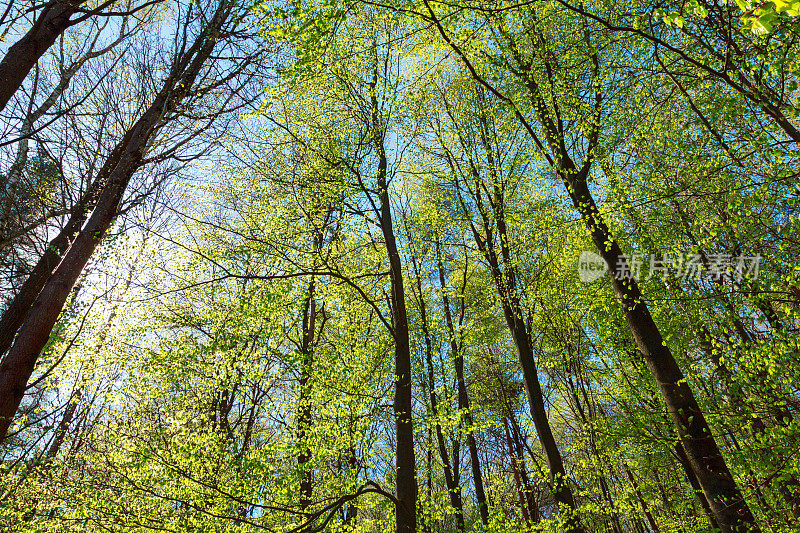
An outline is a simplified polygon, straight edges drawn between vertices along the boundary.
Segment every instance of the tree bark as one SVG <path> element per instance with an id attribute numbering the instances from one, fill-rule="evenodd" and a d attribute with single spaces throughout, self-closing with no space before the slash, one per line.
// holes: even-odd
<path id="1" fill-rule="evenodd" d="M 565 153 L 561 158 L 559 173 L 567 188 L 574 205 L 581 215 L 594 243 L 609 269 L 612 287 L 622 304 L 624 315 L 640 352 L 654 377 L 685 450 L 692 469 L 695 473 L 723 533 L 739 533 L 758 531 L 754 518 L 735 481 L 732 476 L 693 393 L 653 319 L 635 279 L 624 279 L 616 273 L 628 271 L 625 257 L 598 210 L 586 182 L 587 166 L 579 172 Z"/>
<path id="2" fill-rule="evenodd" d="M 456 338 L 447 290 L 440 250 L 437 242 L 437 255 L 440 285 L 442 294 L 443 305 L 451 352 L 453 356 L 457 380 L 459 410 L 463 412 L 464 420 L 467 427 L 466 436 L 470 457 L 470 461 L 480 519 L 483 525 L 487 527 L 489 520 L 488 508 L 478 452 L 474 432 L 474 423 L 471 412 L 471 408 L 464 373 L 464 363 L 463 352 L 459 348 Z"/>
<path id="3" fill-rule="evenodd" d="M 653 533 L 660 533 L 658 526 L 649 510 L 646 502 L 643 497 L 638 484 L 635 479 L 627 464 L 623 464 L 623 468 L 630 482 L 649 527 Z"/>
<path id="4" fill-rule="evenodd" d="M 309 386 L 314 357 L 313 352 L 317 315 L 314 278 L 309 282 L 308 293 L 303 311 L 302 334 L 300 354 L 301 358 L 301 371 L 299 383 L 300 390 L 298 404 L 299 411 L 297 437 L 300 448 L 297 459 L 301 477 L 300 488 L 300 507 L 304 512 L 310 506 L 313 493 L 313 472 L 309 467 L 312 451 L 307 442 L 309 430 L 312 422 L 311 401 L 309 394 Z"/>
<path id="5" fill-rule="evenodd" d="M 376 90 L 378 79 L 378 63 L 375 55 L 372 78 L 370 82 L 371 116 L 375 147 L 379 158 L 376 178 L 379 191 L 379 219 L 388 257 L 391 289 L 391 308 L 392 330 L 395 346 L 395 388 L 393 406 L 395 420 L 396 442 L 396 491 L 397 495 L 396 516 L 396 533 L 415 533 L 417 528 L 416 519 L 417 486 L 413 437 L 411 363 L 409 333 L 402 266 L 392 222 L 392 211 L 388 191 L 387 171 L 388 165 L 384 141 L 384 130 L 380 118 L 380 111 Z"/>
<path id="6" fill-rule="evenodd" d="M 461 490 L 458 473 L 454 469 L 450 459 L 441 425 L 438 419 L 439 410 L 434 375 L 432 355 L 432 344 L 430 331 L 428 326 L 427 307 L 424 296 L 420 273 L 414 258 L 414 262 L 417 287 L 419 299 L 420 317 L 425 343 L 425 351 L 431 413 L 435 420 L 434 425 L 438 451 L 442 462 L 446 485 L 451 506 L 454 510 L 457 531 L 463 532 L 465 528 Z M 458 460 L 455 456 L 453 463 Z"/>
<path id="7" fill-rule="evenodd" d="M 480 114 L 480 139 L 487 157 L 489 176 L 492 185 L 492 195 L 486 194 L 490 208 L 485 206 L 482 190 L 487 190 L 477 170 L 478 166 L 473 163 L 474 188 L 471 192 L 482 220 L 483 237 L 472 227 L 474 238 L 489 267 L 500 300 L 507 326 L 516 346 L 533 422 L 544 451 L 550 475 L 550 489 L 563 513 L 569 513 L 565 523 L 565 533 L 586 533 L 576 512 L 576 503 L 563 465 L 563 461 L 548 420 L 529 332 L 523 318 L 523 311 L 516 284 L 517 271 L 511 255 L 505 218 L 503 193 L 489 141 L 485 114 Z M 496 248 L 499 244 L 499 256 Z"/>
<path id="8" fill-rule="evenodd" d="M 115 150 L 119 149 L 119 159 L 116 163 L 110 157 L 100 174 L 108 173 L 108 179 L 98 198 L 97 204 L 84 228 L 80 231 L 61 262 L 43 286 L 22 324 L 11 348 L 0 366 L 0 443 L 4 438 L 23 397 L 27 383 L 34 370 L 39 355 L 49 339 L 50 334 L 76 281 L 111 225 L 133 174 L 141 166 L 148 143 L 165 115 L 175 109 L 179 102 L 189 94 L 196 78 L 215 46 L 220 29 L 230 15 L 232 3 L 222 0 L 209 24 L 185 54 L 178 58 L 162 88 L 152 103 L 128 132 Z"/>
<path id="9" fill-rule="evenodd" d="M 683 470 L 692 488 L 695 498 L 709 519 L 710 525 L 714 528 L 720 528 L 717 522 L 708 500 L 705 495 L 695 473 L 692 468 L 685 451 L 681 443 L 677 442 L 674 446 L 675 455 Z"/>
<path id="10" fill-rule="evenodd" d="M 6 54 L 0 63 L 0 111 L 4 108 L 23 82 L 27 75 L 39 59 L 68 27 L 73 24 L 71 18 L 86 0 L 50 0 L 44 7 L 31 28 L 22 38 L 9 48 Z"/>
<path id="11" fill-rule="evenodd" d="M 89 214 L 97 204 L 99 194 L 108 181 L 109 175 L 119 161 L 122 149 L 128 141 L 127 136 L 109 156 L 93 182 L 74 207 L 68 221 L 59 233 L 49 244 L 29 275 L 0 318 L 0 355 L 5 354 L 10 347 L 18 330 L 27 316 L 35 300 L 77 237 Z"/>

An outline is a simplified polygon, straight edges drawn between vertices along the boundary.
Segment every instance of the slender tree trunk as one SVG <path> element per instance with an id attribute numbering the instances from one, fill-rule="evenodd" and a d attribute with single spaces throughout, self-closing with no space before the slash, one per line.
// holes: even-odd
<path id="1" fill-rule="evenodd" d="M 317 315 L 314 278 L 309 282 L 308 293 L 303 311 L 302 334 L 300 354 L 301 358 L 301 371 L 299 383 L 300 392 L 298 403 L 299 411 L 297 437 L 300 449 L 298 455 L 298 465 L 301 477 L 300 488 L 300 508 L 304 511 L 310 506 L 313 492 L 313 472 L 309 466 L 312 455 L 312 451 L 307 441 L 312 422 L 311 402 L 309 389 L 314 357 L 313 352 L 313 347 L 315 343 L 316 313 Z"/>
<path id="2" fill-rule="evenodd" d="M 621 527 L 619 519 L 619 515 L 615 507 L 613 497 L 605 477 L 602 472 L 597 474 L 598 480 L 604 499 L 608 502 L 611 509 L 611 528 L 614 533 L 622 533 Z"/>
<path id="3" fill-rule="evenodd" d="M 539 519 L 538 516 L 538 508 L 532 500 L 532 491 L 527 473 L 525 469 L 521 464 L 521 450 L 516 440 L 512 437 L 512 433 L 509 428 L 508 417 L 503 417 L 505 435 L 513 476 L 518 490 L 520 506 L 524 520 L 529 524 L 537 523 Z"/>
<path id="4" fill-rule="evenodd" d="M 384 133 L 376 91 L 378 80 L 378 63 L 375 55 L 370 89 L 373 136 L 375 136 L 375 147 L 378 153 L 377 183 L 379 191 L 380 210 L 379 214 L 381 230 L 384 238 L 389 264 L 391 292 L 392 330 L 395 346 L 395 389 L 393 406 L 394 410 L 396 437 L 396 490 L 398 502 L 396 506 L 396 533 L 413 533 L 417 530 L 416 518 L 417 486 L 413 437 L 411 361 L 409 334 L 402 267 L 392 221 L 392 210 L 388 192 L 387 169 L 388 164 L 384 143 Z"/>
<path id="5" fill-rule="evenodd" d="M 415 258 L 414 262 L 420 310 L 420 317 L 425 343 L 425 350 L 431 412 L 435 420 L 434 426 L 439 454 L 442 462 L 446 485 L 451 506 L 454 510 L 457 531 L 463 532 L 465 528 L 461 490 L 458 477 L 451 463 L 444 436 L 438 417 L 439 412 L 432 358 L 432 344 L 427 315 L 427 308 L 424 296 L 420 273 Z"/>
<path id="6" fill-rule="evenodd" d="M 561 455 L 550 425 L 544 405 L 543 394 L 539 380 L 530 338 L 525 325 L 521 318 L 509 308 L 506 312 L 506 320 L 516 345 L 528 399 L 532 419 L 545 455 L 550 475 L 550 488 L 556 501 L 564 507 L 560 512 L 567 512 L 571 514 L 566 523 L 565 533 L 581 533 L 585 531 L 576 514 L 576 505 L 564 467 Z"/>
<path id="7" fill-rule="evenodd" d="M 660 530 L 652 515 L 649 510 L 648 506 L 639 488 L 639 486 L 634 477 L 627 464 L 623 464 L 624 471 L 630 482 L 649 527 L 653 533 L 659 533 Z"/>
<path id="8" fill-rule="evenodd" d="M 432 464 L 433 464 L 431 447 L 432 439 L 432 434 L 430 426 L 426 424 L 426 467 L 427 465 L 426 476 L 427 502 L 431 503 L 433 495 Z M 420 519 L 423 531 L 427 533 L 432 533 L 432 518 L 429 513 L 426 512 Z"/>
<path id="9" fill-rule="evenodd" d="M 357 516 L 358 512 L 357 500 L 353 499 L 349 504 L 346 512 L 344 522 L 345 526 L 352 526 Z M 348 470 L 353 471 L 356 469 L 357 463 L 355 448 L 351 446 L 348 452 Z"/>
<path id="10" fill-rule="evenodd" d="M 524 489 L 525 499 L 530 515 L 532 521 L 537 523 L 541 519 L 539 506 L 534 496 L 533 487 L 529 478 L 525 458 L 525 447 L 523 443 L 524 438 L 521 434 L 519 424 L 513 412 L 509 411 L 510 413 L 507 418 L 510 422 L 511 436 L 520 471 L 520 475 Z M 532 460 L 535 458 L 531 455 Z"/>
<path id="11" fill-rule="evenodd" d="M 531 521 L 524 489 L 521 481 L 520 474 L 516 459 L 516 454 L 513 445 L 508 427 L 508 421 L 504 418 L 503 420 L 506 443 L 508 448 L 508 452 L 510 460 L 510 464 L 517 489 L 519 497 L 519 505 L 522 512 L 523 518 L 528 525 Z"/>
<path id="12" fill-rule="evenodd" d="M 512 100 L 492 88 L 493 93 L 502 101 L 512 106 L 517 118 L 551 163 L 552 167 L 564 184 L 572 201 L 589 231 L 593 241 L 612 274 L 611 284 L 622 304 L 626 320 L 637 345 L 654 377 L 695 472 L 724 533 L 739 533 L 760 531 L 751 512 L 728 468 L 726 463 L 694 396 L 652 317 L 635 280 L 617 279 L 618 265 L 627 266 L 621 248 L 605 223 L 588 188 L 587 181 L 600 129 L 600 108 L 602 98 L 598 91 L 595 95 L 595 105 L 598 111 L 593 127 L 586 139 L 588 144 L 586 160 L 579 171 L 567 151 L 562 120 L 556 112 L 556 123 L 546 101 L 529 70 L 531 64 L 524 61 L 502 27 L 500 31 L 510 43 L 511 52 L 520 68 L 520 79 L 527 85 L 534 111 L 545 135 L 546 145 L 542 142 Z M 423 1 L 443 38 L 465 63 L 473 77 L 486 87 L 491 87 L 478 73 L 467 56 L 449 36 L 427 0 Z M 594 55 L 594 64 L 597 69 L 600 61 Z"/>
<path id="13" fill-rule="evenodd" d="M 22 38 L 9 48 L 6 54 L 0 63 L 0 111 L 2 110 L 23 82 L 27 75 L 39 59 L 72 23 L 71 18 L 86 0 L 51 0 L 42 9 L 32 27 Z"/>
<path id="14" fill-rule="evenodd" d="M 437 420 L 435 424 L 435 433 L 440 457 L 442 461 L 445 480 L 445 484 L 447 488 L 451 507 L 453 507 L 455 514 L 455 519 L 457 531 L 463 532 L 465 528 L 461 493 L 461 489 L 456 475 L 450 461 L 441 425 Z M 430 398 L 432 409 L 432 413 L 435 418 L 438 414 L 438 405 L 433 378 L 433 366 L 429 351 L 427 361 L 430 392 Z"/>
<path id="15" fill-rule="evenodd" d="M 570 374 L 567 374 L 567 381 L 575 407 L 575 411 L 583 426 L 588 431 L 589 441 L 589 447 L 598 464 L 611 464 L 610 460 L 605 454 L 601 454 L 596 445 L 595 423 L 589 421 L 589 416 L 593 416 L 597 409 L 593 409 L 582 381 L 578 381 L 581 385 L 580 390 L 581 394 L 587 406 L 584 408 L 578 395 L 578 387 Z M 608 503 L 612 513 L 611 520 L 611 527 L 615 533 L 622 533 L 618 512 L 608 484 L 602 470 L 596 473 L 603 497 Z"/>
<path id="16" fill-rule="evenodd" d="M 476 174 L 472 193 L 482 220 L 484 237 L 473 227 L 474 238 L 490 267 L 494 283 L 500 299 L 506 322 L 515 344 L 526 390 L 532 419 L 539 439 L 544 451 L 550 475 L 550 489 L 559 505 L 561 513 L 570 513 L 566 520 L 565 533 L 585 533 L 577 514 L 575 500 L 563 465 L 563 461 L 548 420 L 529 332 L 523 318 L 523 312 L 520 300 L 516 293 L 516 268 L 511 257 L 503 207 L 503 195 L 493 158 L 489 157 L 489 171 L 493 185 L 493 198 L 488 198 L 492 210 L 484 208 L 482 189 L 483 185 Z M 486 131 L 482 131 L 482 139 L 486 153 L 490 153 Z M 499 241 L 500 257 L 496 251 L 495 237 Z M 495 236 L 493 224 L 498 232 Z"/>
<path id="17" fill-rule="evenodd" d="M 464 362 L 463 351 L 459 349 L 456 338 L 450 306 L 440 249 L 437 242 L 437 254 L 440 284 L 442 293 L 443 305 L 446 323 L 457 380 L 459 409 L 464 413 L 464 420 L 467 427 L 466 434 L 477 504 L 481 521 L 484 526 L 488 525 L 489 517 L 488 508 L 478 452 L 474 432 L 474 423 L 471 412 L 471 407 L 464 374 Z"/>
<path id="18" fill-rule="evenodd" d="M 46 459 L 51 460 L 57 455 L 66 437 L 67 432 L 74 416 L 80 396 L 80 392 L 78 392 L 77 396 L 74 400 L 70 400 L 67 406 L 56 430 L 55 438 L 48 449 L 46 455 Z"/>

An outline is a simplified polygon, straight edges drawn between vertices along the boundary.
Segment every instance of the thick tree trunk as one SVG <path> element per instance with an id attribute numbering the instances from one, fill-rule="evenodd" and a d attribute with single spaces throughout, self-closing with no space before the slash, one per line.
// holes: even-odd
<path id="1" fill-rule="evenodd" d="M 402 270 L 391 221 L 391 213 L 385 181 L 381 186 L 381 225 L 389 257 L 390 267 L 392 314 L 392 322 L 395 345 L 395 379 L 394 410 L 396 434 L 396 487 L 398 502 L 396 513 L 396 533 L 412 533 L 416 531 L 416 515 L 417 483 L 415 473 L 415 453 L 413 441 L 412 408 L 412 391 L 410 345 Z"/>
<path id="2" fill-rule="evenodd" d="M 40 353 L 49 339 L 50 334 L 76 281 L 112 223 L 131 177 L 142 162 L 147 145 L 165 115 L 173 110 L 181 100 L 189 94 L 196 78 L 215 46 L 220 28 L 230 14 L 231 4 L 222 0 L 210 24 L 184 55 L 178 59 L 164 85 L 152 103 L 128 132 L 116 149 L 120 154 L 116 165 L 110 157 L 100 174 L 108 173 L 108 181 L 99 196 L 95 209 L 58 266 L 46 282 L 33 304 L 0 368 L 0 443 L 5 436 L 23 396 L 29 379 L 33 372 Z"/>
<path id="3" fill-rule="evenodd" d="M 34 302 L 55 269 L 61 261 L 78 235 L 89 214 L 96 206 L 100 192 L 107 183 L 109 175 L 119 161 L 121 149 L 128 142 L 126 137 L 111 154 L 88 189 L 74 207 L 68 222 L 50 243 L 0 318 L 0 355 L 5 354 L 10 347 L 18 330 L 27 316 Z"/>
<path id="4" fill-rule="evenodd" d="M 696 475 L 693 470 L 683 447 L 679 441 L 674 446 L 675 455 L 683 470 L 692 488 L 695 498 L 709 519 L 710 525 L 714 528 L 719 528 L 715 516 L 698 480 Z"/>
<path id="5" fill-rule="evenodd" d="M 0 63 L 0 110 L 4 109 L 11 98 L 21 85 L 27 75 L 40 58 L 58 38 L 72 23 L 71 18 L 85 0 L 51 0 L 42 9 L 32 27 L 22 38 L 9 48 L 6 54 Z"/>
<path id="6" fill-rule="evenodd" d="M 141 158 L 141 150 L 133 150 L 116 168 L 112 174 L 112 181 L 103 193 L 85 228 L 80 232 L 63 260 L 47 281 L 33 304 L 16 337 L 14 343 L 0 366 L 0 436 L 4 438 L 23 396 L 28 382 L 40 353 L 49 339 L 50 334 L 76 281 L 112 222 L 128 182 Z"/>
<path id="7" fill-rule="evenodd" d="M 573 203 L 580 213 L 600 254 L 609 267 L 612 287 L 622 303 L 624 314 L 639 350 L 653 375 L 683 444 L 689 462 L 708 500 L 715 517 L 724 533 L 741 533 L 758 530 L 753 516 L 728 468 L 694 395 L 652 317 L 635 279 L 620 279 L 615 275 L 626 267 L 625 258 L 620 247 L 602 218 L 587 185 L 586 176 L 580 176 L 571 161 L 562 159 L 560 172 Z"/>

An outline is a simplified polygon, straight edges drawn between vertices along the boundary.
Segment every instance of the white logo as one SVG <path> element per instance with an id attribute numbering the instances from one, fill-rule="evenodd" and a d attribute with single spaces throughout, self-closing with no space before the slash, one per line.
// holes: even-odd
<path id="1" fill-rule="evenodd" d="M 604 275 L 609 269 L 604 259 L 599 255 L 590 251 L 583 251 L 580 256 L 578 262 L 578 272 L 580 280 L 587 283 L 595 281 Z"/>

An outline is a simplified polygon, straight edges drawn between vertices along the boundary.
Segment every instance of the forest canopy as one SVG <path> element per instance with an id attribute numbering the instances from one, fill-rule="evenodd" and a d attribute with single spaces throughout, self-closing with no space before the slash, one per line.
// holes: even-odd
<path id="1" fill-rule="evenodd" d="M 800 529 L 800 0 L 627 1 L 611 0 L 4 0 L 0 5 L 0 531 L 16 532 L 523 533 L 790 533 Z"/>

